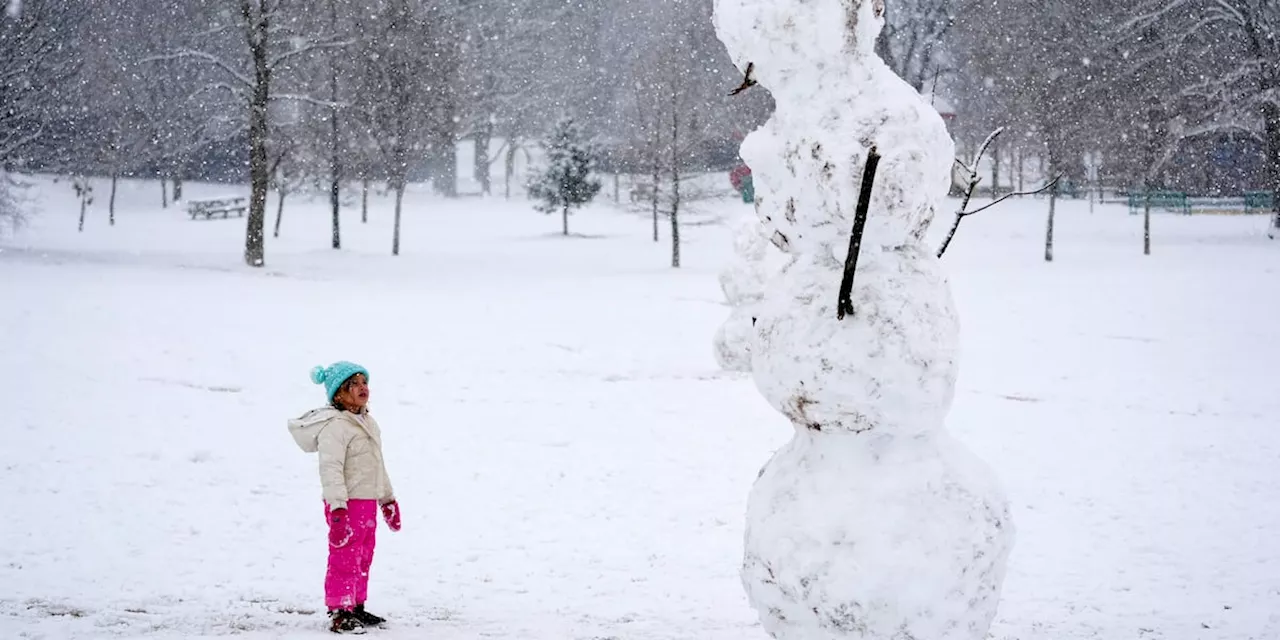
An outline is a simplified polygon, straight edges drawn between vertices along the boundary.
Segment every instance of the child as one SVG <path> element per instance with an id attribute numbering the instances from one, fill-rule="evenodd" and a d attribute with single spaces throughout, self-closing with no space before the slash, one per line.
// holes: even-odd
<path id="1" fill-rule="evenodd" d="M 329 405 L 312 411 L 287 423 L 291 434 L 305 453 L 318 452 L 320 477 L 329 531 L 328 565 L 325 582 L 325 600 L 331 621 L 330 630 L 336 633 L 362 633 L 367 626 L 379 626 L 386 620 L 365 610 L 369 572 L 375 547 L 378 509 L 391 531 L 400 531 L 401 516 L 383 460 L 380 429 L 368 410 L 369 390 L 367 369 L 344 360 L 327 367 L 315 367 L 311 373 L 312 382 L 325 386 Z"/>

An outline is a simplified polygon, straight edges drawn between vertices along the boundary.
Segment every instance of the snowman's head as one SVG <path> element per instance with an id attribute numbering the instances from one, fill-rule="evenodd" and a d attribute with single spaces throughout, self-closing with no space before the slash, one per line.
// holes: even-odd
<path id="1" fill-rule="evenodd" d="M 754 62 L 757 79 L 767 87 L 810 69 L 841 63 L 839 57 L 852 55 L 856 57 L 874 55 L 875 42 L 885 22 L 885 0 L 715 0 L 715 21 L 718 35 L 741 70 L 745 69 L 748 62 Z"/>

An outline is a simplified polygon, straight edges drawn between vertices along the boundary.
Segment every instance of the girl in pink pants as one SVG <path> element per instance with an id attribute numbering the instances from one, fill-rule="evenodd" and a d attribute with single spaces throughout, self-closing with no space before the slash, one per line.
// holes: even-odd
<path id="1" fill-rule="evenodd" d="M 330 630 L 336 633 L 359 633 L 366 627 L 382 625 L 385 619 L 368 612 L 365 607 L 368 591 L 368 580 L 376 542 L 377 521 L 380 515 L 393 532 L 401 527 L 400 512 L 383 460 L 380 428 L 368 411 L 368 370 L 350 362 L 339 362 L 327 367 L 316 367 L 312 372 L 312 382 L 325 385 L 330 405 L 289 421 L 289 430 L 303 451 L 318 453 L 320 477 L 328 527 L 329 553 L 325 584 L 325 600 L 331 621 Z"/>

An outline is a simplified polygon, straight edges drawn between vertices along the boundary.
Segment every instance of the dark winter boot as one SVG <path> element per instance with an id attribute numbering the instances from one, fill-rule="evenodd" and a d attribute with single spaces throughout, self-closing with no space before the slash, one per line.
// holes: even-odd
<path id="1" fill-rule="evenodd" d="M 364 625 L 352 610 L 335 610 L 328 613 L 331 619 L 330 631 L 334 633 L 345 634 L 364 634 L 366 630 Z"/>
<path id="2" fill-rule="evenodd" d="M 366 626 L 379 626 L 386 622 L 386 619 L 373 614 L 366 611 L 363 604 L 358 604 L 352 612 L 354 617 Z"/>

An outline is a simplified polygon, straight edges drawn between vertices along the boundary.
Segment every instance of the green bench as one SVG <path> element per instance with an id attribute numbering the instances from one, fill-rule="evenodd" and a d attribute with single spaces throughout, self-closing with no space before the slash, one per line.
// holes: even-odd
<path id="1" fill-rule="evenodd" d="M 1164 191 L 1137 192 L 1129 192 L 1128 203 L 1131 214 L 1136 214 L 1144 210 L 1148 203 L 1153 208 L 1161 208 L 1176 211 L 1189 216 L 1192 212 L 1189 198 L 1186 192 Z"/>
<path id="2" fill-rule="evenodd" d="M 1254 191 L 1250 192 L 1246 192 L 1244 197 L 1245 213 L 1259 213 L 1272 211 L 1274 207 L 1274 193 L 1270 191 Z"/>

